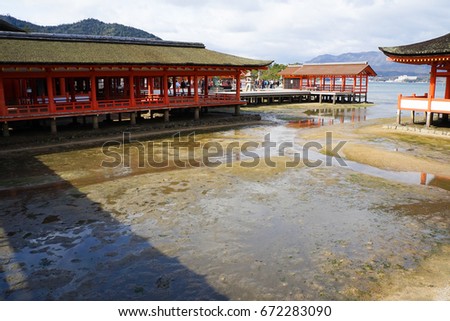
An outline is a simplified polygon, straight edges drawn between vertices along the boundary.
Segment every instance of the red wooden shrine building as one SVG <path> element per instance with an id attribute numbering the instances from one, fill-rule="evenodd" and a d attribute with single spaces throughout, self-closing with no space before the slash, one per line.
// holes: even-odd
<path id="1" fill-rule="evenodd" d="M 52 132 L 56 132 L 57 119 L 66 117 L 89 116 L 92 120 L 94 128 L 98 128 L 98 118 L 102 115 L 129 113 L 131 122 L 134 123 L 140 114 L 155 110 L 161 111 L 168 122 L 170 110 L 184 108 L 193 108 L 195 117 L 199 118 L 200 107 L 230 106 L 239 111 L 239 106 L 246 103 L 240 99 L 240 81 L 241 73 L 250 69 L 265 69 L 272 61 L 248 59 L 209 50 L 201 43 L 192 43 L 117 37 L 44 34 L 11 31 L 0 31 L 0 120 L 3 124 L 3 134 L 8 135 L 10 127 L 14 127 L 14 122 L 25 120 L 44 119 L 50 120 Z M 234 80 L 236 91 L 235 95 L 225 95 L 209 90 L 208 85 L 213 77 L 223 77 Z"/>
<path id="2" fill-rule="evenodd" d="M 426 41 L 408 45 L 393 47 L 380 47 L 379 49 L 387 56 L 389 60 L 400 63 L 413 64 L 425 64 L 430 65 L 430 77 L 429 92 L 421 96 L 414 94 L 407 96 L 399 95 L 398 101 L 397 122 L 401 124 L 401 114 L 402 110 L 411 111 L 413 123 L 414 121 L 414 113 L 418 111 L 426 113 L 426 126 L 429 127 L 432 123 L 436 115 L 440 116 L 444 121 L 448 122 L 448 116 L 450 113 L 450 33 L 440 37 Z M 445 88 L 443 97 L 436 97 L 436 84 L 438 78 L 445 80 Z"/>
<path id="3" fill-rule="evenodd" d="M 331 63 L 291 65 L 279 73 L 283 78 L 283 84 L 285 89 L 295 89 L 311 91 L 322 91 L 352 94 L 354 101 L 357 95 L 360 100 L 362 96 L 367 102 L 368 82 L 368 77 L 376 76 L 375 72 L 367 62 L 343 62 L 339 63 Z"/>

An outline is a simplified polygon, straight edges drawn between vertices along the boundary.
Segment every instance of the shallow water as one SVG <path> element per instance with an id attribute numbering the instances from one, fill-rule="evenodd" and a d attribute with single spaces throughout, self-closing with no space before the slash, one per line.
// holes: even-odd
<path id="1" fill-rule="evenodd" d="M 8 169 L 17 171 L 13 178 L 3 177 L 0 211 L 0 294 L 3 299 L 43 299 L 113 300 L 124 299 L 169 300 L 200 299 L 263 300 L 330 300 L 371 299 L 377 293 L 380 282 L 397 273 L 417 269 L 424 260 L 449 244 L 450 196 L 443 188 L 423 186 L 412 173 L 401 174 L 347 161 L 347 166 L 340 166 L 338 159 L 333 159 L 332 166 L 324 166 L 328 158 L 314 147 L 309 150 L 310 161 L 322 161 L 321 167 L 307 167 L 303 160 L 305 143 L 297 138 L 307 129 L 288 127 L 285 120 L 276 126 L 261 126 L 196 135 L 199 145 L 194 152 L 156 149 L 155 153 L 179 155 L 184 164 L 193 159 L 201 160 L 208 142 L 223 148 L 223 153 L 209 159 L 222 163 L 218 166 L 192 163 L 184 169 L 178 168 L 172 158 L 167 167 L 157 168 L 139 163 L 141 148 L 129 148 L 129 166 L 106 168 L 100 166 L 105 157 L 98 148 L 39 155 L 30 158 L 25 168 L 11 162 Z M 269 149 L 262 147 L 268 133 L 275 146 Z M 258 145 L 243 151 L 242 146 L 249 141 Z M 296 152 L 300 155 L 300 161 L 289 167 Z M 284 156 L 279 154 L 279 145 L 287 143 Z M 34 187 L 43 181 L 48 183 L 46 188 Z M 227 149 L 232 144 L 237 148 Z"/>

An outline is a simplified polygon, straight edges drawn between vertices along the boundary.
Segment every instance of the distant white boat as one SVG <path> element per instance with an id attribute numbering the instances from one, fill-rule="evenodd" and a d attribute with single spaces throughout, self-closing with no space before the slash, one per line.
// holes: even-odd
<path id="1" fill-rule="evenodd" d="M 416 81 L 418 77 L 417 76 L 413 76 L 403 75 L 398 77 L 393 81 L 396 82 L 403 82 Z"/>

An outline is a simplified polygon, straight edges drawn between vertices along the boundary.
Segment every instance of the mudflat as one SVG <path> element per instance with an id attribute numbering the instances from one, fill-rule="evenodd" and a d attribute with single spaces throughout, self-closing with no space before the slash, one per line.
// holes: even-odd
<path id="1" fill-rule="evenodd" d="M 257 110 L 267 121 L 275 114 L 284 116 L 272 121 L 235 128 L 195 133 L 195 147 L 176 150 L 164 147 L 175 139 L 171 136 L 149 139 L 137 138 L 125 149 L 122 143 L 108 151 L 122 151 L 120 164 L 111 167 L 113 158 L 100 145 L 85 147 L 81 144 L 67 148 L 30 149 L 1 154 L 0 204 L 0 298 L 10 300 L 349 300 L 449 300 L 450 190 L 450 139 L 443 137 L 427 137 L 383 128 L 393 119 L 346 122 L 321 126 L 303 126 L 304 110 L 291 106 L 274 111 L 268 107 Z M 191 144 L 188 138 L 189 132 L 178 139 Z M 268 136 L 275 147 L 265 148 Z M 167 158 L 167 165 L 154 165 Z M 303 161 L 306 155 L 316 165 Z M 281 145 L 286 147 L 282 156 L 279 152 Z M 334 158 L 328 167 L 326 157 Z M 342 141 L 342 149 L 334 149 Z M 312 146 L 308 155 L 305 146 Z"/>

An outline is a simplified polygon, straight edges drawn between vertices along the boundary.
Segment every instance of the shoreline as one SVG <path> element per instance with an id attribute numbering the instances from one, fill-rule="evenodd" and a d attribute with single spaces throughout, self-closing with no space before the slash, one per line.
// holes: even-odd
<path id="1" fill-rule="evenodd" d="M 203 133 L 213 131 L 230 129 L 235 127 L 239 128 L 244 126 L 267 125 L 271 124 L 271 121 L 262 120 L 259 115 L 249 115 L 233 116 L 230 114 L 226 116 L 220 115 L 216 117 L 211 117 L 197 121 L 189 120 L 175 120 L 168 123 L 159 123 L 151 125 L 145 124 L 140 124 L 133 126 L 128 126 L 120 125 L 94 130 L 85 128 L 59 133 L 56 136 L 49 133 L 36 137 L 24 138 L 24 136 L 8 137 L 0 139 L 0 155 L 12 153 L 48 151 L 56 149 L 63 151 L 78 146 L 84 148 L 94 147 L 111 140 L 121 140 L 125 132 L 132 133 L 133 138 L 138 139 L 154 139 L 167 137 L 176 133 L 185 134 L 193 131 Z M 40 144 L 35 147 L 34 144 Z"/>

